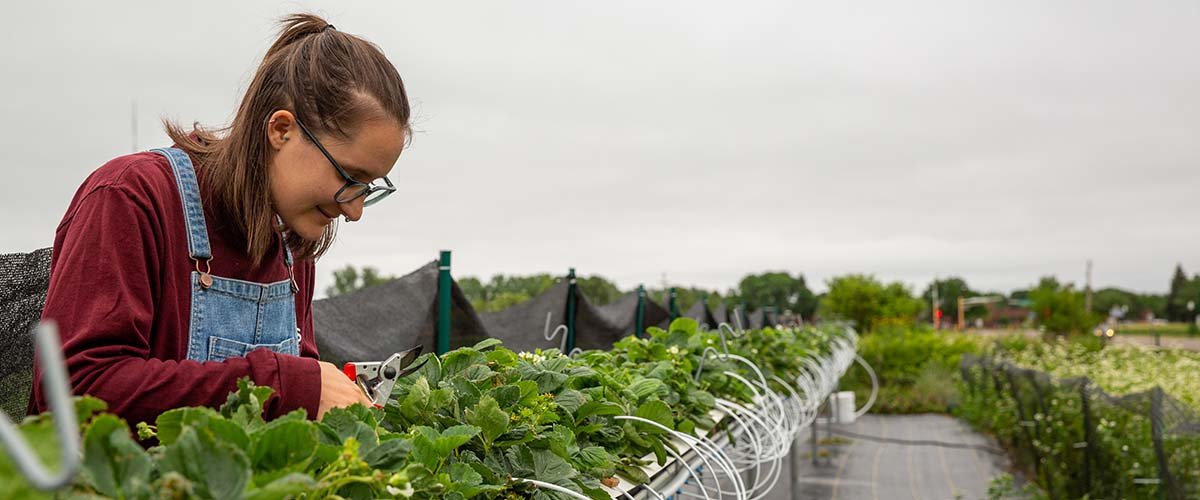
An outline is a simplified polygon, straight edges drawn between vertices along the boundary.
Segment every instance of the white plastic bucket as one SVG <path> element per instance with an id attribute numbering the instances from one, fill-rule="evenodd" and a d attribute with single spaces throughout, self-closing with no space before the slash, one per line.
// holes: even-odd
<path id="1" fill-rule="evenodd" d="M 841 391 L 836 394 L 837 414 L 838 422 L 842 424 L 853 424 L 856 419 L 856 410 L 855 393 L 851 391 Z"/>

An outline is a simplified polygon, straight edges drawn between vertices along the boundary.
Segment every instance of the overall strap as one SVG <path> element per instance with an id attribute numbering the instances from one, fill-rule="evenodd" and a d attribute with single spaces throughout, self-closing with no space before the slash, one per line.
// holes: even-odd
<path id="1" fill-rule="evenodd" d="M 177 148 L 161 148 L 150 150 L 164 156 L 168 159 L 175 177 L 183 208 L 187 231 L 189 254 L 197 263 L 211 260 L 212 256 L 198 182 L 192 162 L 185 152 Z"/>

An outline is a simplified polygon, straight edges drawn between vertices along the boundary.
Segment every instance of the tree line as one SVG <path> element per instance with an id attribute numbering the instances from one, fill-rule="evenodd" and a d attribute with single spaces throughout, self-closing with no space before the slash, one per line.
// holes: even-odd
<path id="1" fill-rule="evenodd" d="M 805 319 L 834 318 L 852 321 L 860 330 L 869 331 L 892 325 L 905 325 L 933 320 L 935 291 L 945 322 L 956 320 L 958 298 L 995 297 L 1001 299 L 995 307 L 1013 307 L 1027 309 L 1033 317 L 1033 322 L 1048 332 L 1071 334 L 1088 333 L 1112 313 L 1126 320 L 1154 317 L 1175 321 L 1192 321 L 1196 312 L 1187 310 L 1187 303 L 1192 300 L 1195 309 L 1200 309 L 1200 274 L 1189 278 L 1177 264 L 1167 294 L 1143 294 L 1111 287 L 1093 291 L 1091 310 L 1086 309 L 1085 291 L 1072 283 L 1062 283 L 1052 276 L 1044 277 L 1030 287 L 1005 293 L 973 289 L 961 276 L 934 280 L 918 295 L 902 282 L 884 282 L 869 274 L 847 274 L 826 280 L 827 292 L 817 295 L 809 288 L 803 274 L 774 271 L 746 274 L 735 287 L 723 291 L 698 287 L 675 287 L 677 307 L 683 312 L 702 299 L 713 309 L 724 303 L 728 307 L 743 307 L 751 311 L 768 306 L 781 313 L 791 313 Z M 533 298 L 551 288 L 563 277 L 545 273 L 527 275 L 495 275 L 485 280 L 470 275 L 456 279 L 465 295 L 479 311 L 498 311 Z M 361 269 L 348 265 L 334 272 L 334 283 L 325 291 L 330 297 L 394 279 L 368 266 Z M 611 303 L 630 290 L 624 290 L 602 275 L 577 277 L 577 284 L 590 301 L 598 305 Z M 964 318 L 971 322 L 989 315 L 988 306 L 976 305 L 964 311 Z M 648 296 L 664 305 L 667 301 L 667 289 L 647 288 Z"/>

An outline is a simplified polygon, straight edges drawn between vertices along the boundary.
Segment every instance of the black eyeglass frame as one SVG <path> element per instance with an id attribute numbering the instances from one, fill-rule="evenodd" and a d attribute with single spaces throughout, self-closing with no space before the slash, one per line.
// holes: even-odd
<path id="1" fill-rule="evenodd" d="M 372 206 L 396 191 L 392 182 L 385 176 L 381 177 L 387 186 L 378 186 L 358 181 L 352 178 L 338 163 L 301 121 L 297 117 L 296 122 L 304 134 L 320 151 L 337 171 L 345 179 L 346 183 L 335 195 L 334 200 L 338 204 L 351 202 L 360 197 L 365 196 L 364 206 Z M 360 192 L 344 200 L 342 195 L 350 188 L 358 188 Z M 380 193 L 374 197 L 374 193 Z"/>

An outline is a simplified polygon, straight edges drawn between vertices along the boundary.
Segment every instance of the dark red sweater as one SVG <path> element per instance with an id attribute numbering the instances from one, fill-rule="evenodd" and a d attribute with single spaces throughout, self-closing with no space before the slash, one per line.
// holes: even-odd
<path id="1" fill-rule="evenodd" d="M 162 411 L 183 406 L 219 406 L 236 386 L 236 380 L 247 375 L 255 384 L 276 389 L 266 406 L 267 416 L 274 417 L 298 408 L 306 408 L 310 419 L 316 416 L 322 386 L 311 313 L 314 282 L 314 264 L 310 259 L 295 262 L 295 276 L 300 289 L 294 301 L 302 338 L 299 357 L 258 350 L 245 357 L 205 363 L 186 360 L 191 300 L 190 275 L 195 266 L 189 256 L 184 218 L 177 187 L 168 161 L 160 154 L 145 152 L 116 158 L 95 171 L 80 187 L 55 233 L 49 289 L 42 318 L 54 320 L 59 328 L 70 381 L 76 394 L 89 394 L 107 402 L 111 411 L 132 423 L 153 421 Z M 281 281 L 289 277 L 277 242 L 260 268 L 252 266 L 241 239 L 232 237 L 212 212 L 211 202 L 202 195 L 212 252 L 212 273 L 219 276 L 263 283 Z M 30 413 L 47 410 L 39 382 L 34 384 Z M 41 378 L 35 363 L 35 382 Z"/>

